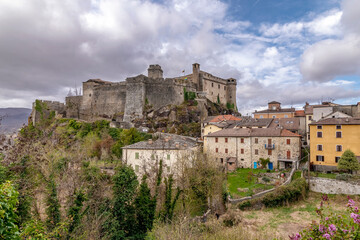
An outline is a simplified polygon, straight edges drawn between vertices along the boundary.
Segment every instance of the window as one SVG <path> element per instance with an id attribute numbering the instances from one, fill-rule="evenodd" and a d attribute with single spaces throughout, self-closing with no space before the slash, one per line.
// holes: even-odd
<path id="1" fill-rule="evenodd" d="M 318 129 L 322 129 L 322 125 L 318 125 L 317 128 Z"/>
<path id="2" fill-rule="evenodd" d="M 255 138 L 255 142 L 257 145 L 258 142 L 258 138 Z"/>
<path id="3" fill-rule="evenodd" d="M 342 145 L 336 145 L 336 150 L 337 152 L 341 152 L 342 150 Z"/>
<path id="4" fill-rule="evenodd" d="M 270 148 L 268 151 L 268 155 L 272 155 L 272 150 Z"/>
<path id="5" fill-rule="evenodd" d="M 337 155 L 335 158 L 335 163 L 338 163 L 340 159 L 339 155 L 338 157 Z"/>
<path id="6" fill-rule="evenodd" d="M 260 115 L 261 120 L 263 117 L 263 115 Z"/>
<path id="7" fill-rule="evenodd" d="M 167 166 L 167 172 L 170 172 L 171 168 L 170 170 L 170 166 Z"/>
<path id="8" fill-rule="evenodd" d="M 218 89 L 220 89 L 220 84 L 218 84 Z"/>
<path id="9" fill-rule="evenodd" d="M 310 140 L 310 135 L 308 135 L 308 140 Z"/>
<path id="10" fill-rule="evenodd" d="M 288 139 L 286 141 L 287 145 L 290 145 L 291 141 L 292 140 Z"/>
<path id="11" fill-rule="evenodd" d="M 212 88 L 214 85 L 212 82 L 211 84 Z"/>
<path id="12" fill-rule="evenodd" d="M 218 142 L 218 138 L 216 136 L 215 141 L 217 144 Z"/>
<path id="13" fill-rule="evenodd" d="M 336 138 L 342 138 L 342 132 L 336 132 Z"/>
<path id="14" fill-rule="evenodd" d="M 228 149 L 226 147 L 225 149 L 225 153 L 228 153 Z"/>
<path id="15" fill-rule="evenodd" d="M 170 154 L 167 154 L 167 160 L 170 160 Z"/>
<path id="16" fill-rule="evenodd" d="M 284 115 L 284 118 L 288 118 L 288 115 Z"/>
<path id="17" fill-rule="evenodd" d="M 276 115 L 273 115 L 272 118 L 276 118 Z"/>
<path id="18" fill-rule="evenodd" d="M 225 143 L 229 142 L 228 141 L 228 138 L 225 138 Z"/>
<path id="19" fill-rule="evenodd" d="M 221 163 L 223 163 L 223 158 L 220 158 Z"/>
<path id="20" fill-rule="evenodd" d="M 226 86 L 224 86 L 224 90 L 226 90 Z"/>
<path id="21" fill-rule="evenodd" d="M 218 153 L 218 148 L 216 148 L 216 153 Z"/>
<path id="22" fill-rule="evenodd" d="M 241 143 L 244 143 L 244 138 L 241 138 Z"/>
<path id="23" fill-rule="evenodd" d="M 317 150 L 319 151 L 323 151 L 323 145 L 317 145 Z"/>
<path id="24" fill-rule="evenodd" d="M 244 149 L 241 149 L 241 154 L 244 154 Z"/>
<path id="25" fill-rule="evenodd" d="M 135 165 L 135 172 L 139 172 L 139 165 Z"/>
<path id="26" fill-rule="evenodd" d="M 255 149 L 255 155 L 258 155 L 258 149 Z"/>
<path id="27" fill-rule="evenodd" d="M 322 132 L 317 132 L 317 136 L 318 138 L 322 138 Z"/>
<path id="28" fill-rule="evenodd" d="M 311 121 L 312 120 L 312 116 L 308 116 L 308 120 Z"/>
<path id="29" fill-rule="evenodd" d="M 324 156 L 320 155 L 317 155 L 316 157 L 316 161 L 319 161 L 324 162 Z"/>
<path id="30" fill-rule="evenodd" d="M 135 154 L 135 159 L 139 159 L 139 153 L 137 151 Z"/>
<path id="31" fill-rule="evenodd" d="M 337 125 L 336 128 L 337 129 L 342 129 L 342 126 L 341 125 Z"/>

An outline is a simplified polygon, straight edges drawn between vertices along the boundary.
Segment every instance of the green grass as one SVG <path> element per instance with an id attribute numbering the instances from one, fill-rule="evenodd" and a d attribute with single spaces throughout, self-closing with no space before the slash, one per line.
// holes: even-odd
<path id="1" fill-rule="evenodd" d="M 311 172 L 311 176 L 322 178 L 324 178 L 335 179 L 337 174 L 333 173 L 327 173 L 315 172 Z"/>
<path id="2" fill-rule="evenodd" d="M 234 172 L 233 173 L 229 173 L 227 177 L 228 183 L 228 189 L 232 197 L 241 197 L 250 196 L 254 194 L 253 190 L 259 188 L 265 189 L 264 190 L 273 188 L 273 186 L 269 185 L 262 184 L 256 183 L 257 177 L 253 176 L 250 182 L 248 180 L 249 172 L 252 172 L 253 174 L 264 173 L 268 170 L 264 169 L 245 169 L 241 168 L 243 169 L 238 169 Z M 249 192 L 240 192 L 236 190 L 239 188 L 249 188 Z"/>
<path id="3" fill-rule="evenodd" d="M 297 179 L 301 177 L 301 171 L 299 170 L 297 171 L 295 171 L 294 175 L 292 177 L 292 181 Z"/>

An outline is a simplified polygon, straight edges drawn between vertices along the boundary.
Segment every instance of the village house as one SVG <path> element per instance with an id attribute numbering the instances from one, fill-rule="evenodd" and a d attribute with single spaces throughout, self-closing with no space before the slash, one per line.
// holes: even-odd
<path id="1" fill-rule="evenodd" d="M 326 118 L 310 124 L 310 162 L 314 171 L 331 171 L 337 169 L 337 164 L 344 151 L 348 149 L 354 152 L 358 159 L 360 160 L 360 118 Z"/>
<path id="2" fill-rule="evenodd" d="M 259 111 L 255 110 L 255 111 L 253 114 L 254 118 L 290 118 L 295 117 L 295 108 L 281 108 L 281 103 L 279 102 L 273 101 L 268 103 L 268 109 Z"/>
<path id="3" fill-rule="evenodd" d="M 301 146 L 300 135 L 291 132 L 285 129 L 277 128 L 233 128 L 229 129 L 224 129 L 204 136 L 204 153 L 215 158 L 229 170 L 234 170 L 237 168 L 258 168 L 260 158 L 269 158 L 271 162 L 267 165 L 269 169 L 278 168 L 286 168 L 294 166 L 297 168 L 301 153 Z"/>
<path id="4" fill-rule="evenodd" d="M 218 131 L 227 127 L 231 124 L 238 121 L 242 120 L 242 118 L 231 115 L 220 115 L 216 116 L 210 116 L 203 121 L 201 123 L 201 136 L 203 139 L 203 136 L 209 134 L 209 133 Z"/>
<path id="5" fill-rule="evenodd" d="M 123 147 L 123 154 L 122 161 L 127 164 L 133 167 L 137 175 L 140 176 L 145 173 L 150 174 L 152 170 L 157 168 L 160 160 L 163 160 L 163 164 L 164 174 L 176 174 L 176 165 L 177 161 L 189 158 L 200 149 L 197 139 L 189 137 L 171 134 L 160 134 L 158 139 L 154 140 L 151 139 Z"/>
<path id="6" fill-rule="evenodd" d="M 322 102 L 321 104 L 315 105 L 311 105 L 307 102 L 304 107 L 306 118 L 306 129 L 307 143 L 310 144 L 310 127 L 309 125 L 313 122 L 319 121 L 319 120 L 327 118 L 343 118 L 360 117 L 360 101 L 356 104 L 350 105 L 342 105 L 330 102 Z"/>

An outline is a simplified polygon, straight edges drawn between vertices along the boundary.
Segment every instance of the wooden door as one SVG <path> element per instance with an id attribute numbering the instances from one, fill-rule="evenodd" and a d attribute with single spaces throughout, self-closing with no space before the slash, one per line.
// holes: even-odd
<path id="1" fill-rule="evenodd" d="M 291 157 L 291 152 L 289 151 L 287 151 L 287 159 L 290 159 Z"/>

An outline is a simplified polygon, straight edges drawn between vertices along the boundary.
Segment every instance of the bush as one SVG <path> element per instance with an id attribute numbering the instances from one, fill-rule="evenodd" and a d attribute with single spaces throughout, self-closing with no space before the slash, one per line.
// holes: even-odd
<path id="1" fill-rule="evenodd" d="M 288 237 L 293 240 L 306 239 L 359 239 L 360 225 L 360 217 L 358 207 L 355 206 L 355 202 L 348 196 L 347 211 L 345 214 L 340 214 L 336 211 L 329 207 L 324 209 L 324 202 L 328 202 L 328 197 L 325 195 L 323 195 L 320 207 L 317 208 L 316 212 L 320 218 L 319 222 L 314 221 L 310 226 L 306 228 L 301 232 L 296 234 Z"/>
<path id="2" fill-rule="evenodd" d="M 343 173 L 345 174 L 340 174 L 336 176 L 336 180 L 340 180 L 347 181 L 353 176 L 351 174 Z"/>
<path id="3" fill-rule="evenodd" d="M 266 182 L 267 183 L 268 183 L 272 180 L 268 177 L 264 176 L 263 178 L 262 176 L 262 181 Z"/>
<path id="4" fill-rule="evenodd" d="M 296 201 L 303 197 L 307 193 L 308 187 L 305 178 L 298 178 L 288 185 L 286 186 L 282 186 L 271 192 L 265 195 L 261 198 L 255 199 L 241 203 L 237 207 L 242 210 L 253 208 L 256 208 L 262 205 L 266 207 L 276 207 L 281 206 L 289 202 Z"/>

